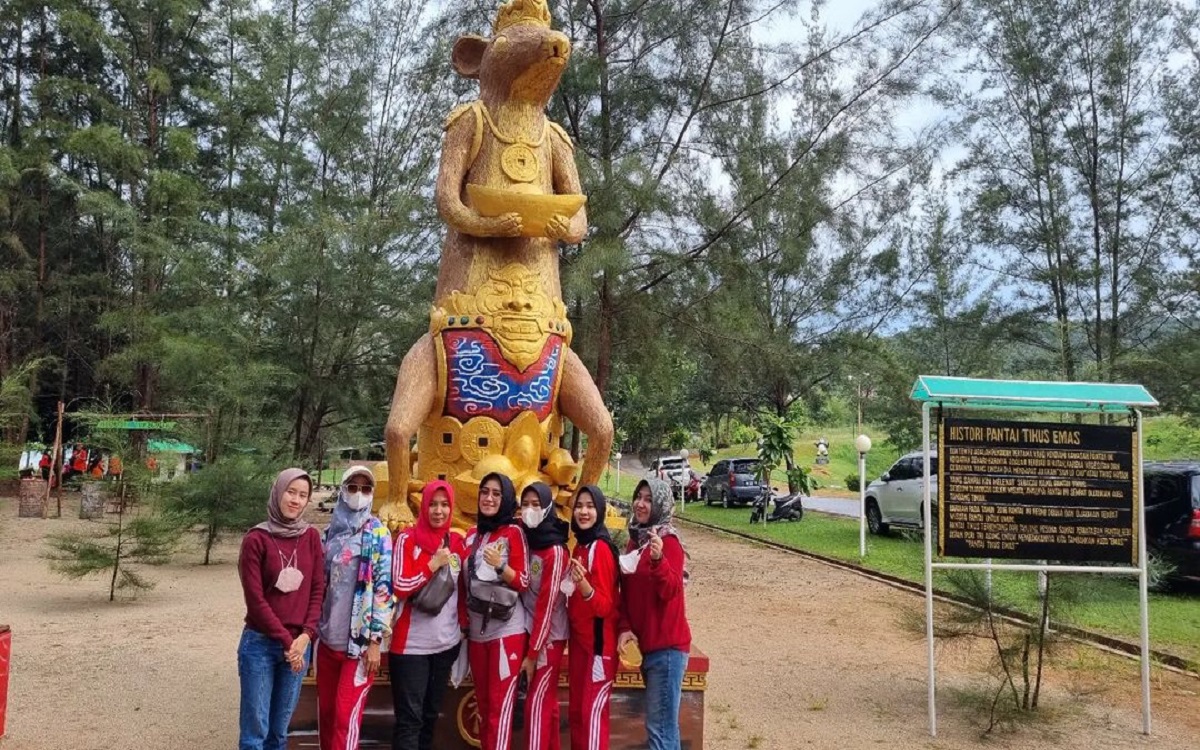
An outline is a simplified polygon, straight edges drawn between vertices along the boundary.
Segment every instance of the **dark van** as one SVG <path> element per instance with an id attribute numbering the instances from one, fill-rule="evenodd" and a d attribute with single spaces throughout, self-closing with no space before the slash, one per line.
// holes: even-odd
<path id="1" fill-rule="evenodd" d="M 1176 568 L 1174 577 L 1200 580 L 1200 460 L 1195 461 L 1149 462 L 1143 463 L 1144 495 L 1148 548 Z"/>

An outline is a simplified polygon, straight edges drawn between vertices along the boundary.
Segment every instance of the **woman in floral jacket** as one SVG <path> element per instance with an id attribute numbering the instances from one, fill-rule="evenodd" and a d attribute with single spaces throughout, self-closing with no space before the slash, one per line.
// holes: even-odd
<path id="1" fill-rule="evenodd" d="M 324 542 L 327 587 L 318 631 L 317 674 L 319 742 L 321 750 L 357 750 L 363 710 L 368 692 L 380 667 L 382 641 L 390 633 L 393 609 L 392 564 L 392 542 L 387 527 L 371 513 L 375 478 L 365 466 L 351 466 L 343 475 L 339 496 Z"/>

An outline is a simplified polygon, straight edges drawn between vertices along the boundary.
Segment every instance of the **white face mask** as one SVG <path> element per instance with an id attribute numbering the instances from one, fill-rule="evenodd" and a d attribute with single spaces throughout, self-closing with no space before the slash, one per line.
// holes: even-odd
<path id="1" fill-rule="evenodd" d="M 640 559 L 642 553 L 642 549 L 636 549 L 619 556 L 619 566 L 622 572 L 626 574 L 633 574 L 637 569 Z"/>
<path id="2" fill-rule="evenodd" d="M 544 520 L 546 515 L 545 510 L 540 508 L 526 507 L 521 512 L 521 519 L 526 528 L 532 529 L 538 526 Z"/>
<path id="3" fill-rule="evenodd" d="M 348 493 L 344 494 L 344 499 L 349 508 L 355 511 L 360 511 L 370 506 L 372 499 L 372 495 L 368 495 L 361 492 L 356 493 Z"/>

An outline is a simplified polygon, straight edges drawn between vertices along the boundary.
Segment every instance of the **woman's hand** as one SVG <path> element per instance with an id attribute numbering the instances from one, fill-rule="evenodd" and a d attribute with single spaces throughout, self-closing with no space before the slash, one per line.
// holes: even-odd
<path id="1" fill-rule="evenodd" d="M 571 558 L 569 566 L 570 566 L 569 574 L 574 582 L 578 584 L 586 578 L 586 569 L 579 559 L 575 558 Z"/>
<path id="2" fill-rule="evenodd" d="M 304 670 L 304 662 L 307 649 L 311 641 L 307 633 L 303 633 L 294 639 L 292 645 L 285 656 L 293 672 L 298 674 Z"/>
<path id="3" fill-rule="evenodd" d="M 533 677 L 536 666 L 534 659 L 527 656 L 523 660 L 520 667 L 520 671 L 525 673 L 527 681 L 532 682 Z"/>
<path id="4" fill-rule="evenodd" d="M 649 538 L 648 547 L 652 561 L 657 561 L 661 560 L 663 552 L 663 543 L 661 538 L 653 531 L 649 531 Z"/>
<path id="5" fill-rule="evenodd" d="M 593 588 L 587 578 L 587 571 L 582 562 L 575 558 L 571 558 L 569 574 L 576 585 L 577 589 L 585 599 L 590 598 L 594 592 Z"/>
<path id="6" fill-rule="evenodd" d="M 429 564 L 430 573 L 434 573 L 451 561 L 451 553 L 448 547 L 442 545 L 433 555 Z"/>
<path id="7" fill-rule="evenodd" d="M 619 652 L 625 649 L 627 643 L 632 642 L 637 645 L 638 639 L 631 631 L 625 631 L 619 634 L 617 647 Z"/>
<path id="8" fill-rule="evenodd" d="M 489 566 L 494 568 L 500 566 L 503 561 L 503 556 L 498 546 L 489 546 L 484 549 L 483 557 L 485 563 Z"/>
<path id="9" fill-rule="evenodd" d="M 381 661 L 380 642 L 372 641 L 368 646 L 366 650 L 360 658 L 364 661 L 367 674 L 373 677 L 377 675 L 379 671 Z"/>

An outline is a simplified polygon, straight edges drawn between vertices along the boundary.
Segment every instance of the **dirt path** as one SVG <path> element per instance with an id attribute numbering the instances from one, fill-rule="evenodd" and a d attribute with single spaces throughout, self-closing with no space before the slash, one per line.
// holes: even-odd
<path id="1" fill-rule="evenodd" d="M 690 531 L 687 540 L 694 559 L 688 606 L 696 642 L 711 658 L 705 747 L 712 750 L 899 747 L 978 748 L 980 729 L 951 691 L 971 684 L 965 670 L 987 663 L 988 652 L 941 656 L 941 732 L 936 742 L 927 736 L 924 644 L 898 625 L 903 611 L 921 603 L 909 595 L 845 572 L 711 534 Z M 41 558 L 45 534 L 80 526 L 85 522 L 16 519 L 15 501 L 0 498 L 0 621 L 13 626 L 14 642 L 6 750 L 114 750 L 151 749 L 227 750 L 235 745 L 238 690 L 234 655 L 243 610 L 234 567 L 236 543 L 223 544 L 212 567 L 198 566 L 199 553 L 187 553 L 176 564 L 149 571 L 159 587 L 135 600 L 108 604 L 102 581 L 66 582 L 51 573 Z M 1044 705 L 1051 720 L 985 742 L 1003 748 L 1192 748 L 1200 725 L 1200 682 L 1155 672 L 1155 737 L 1140 736 L 1136 669 L 1132 663 L 1086 651 L 1065 657 L 1075 666 L 1051 674 Z"/>

